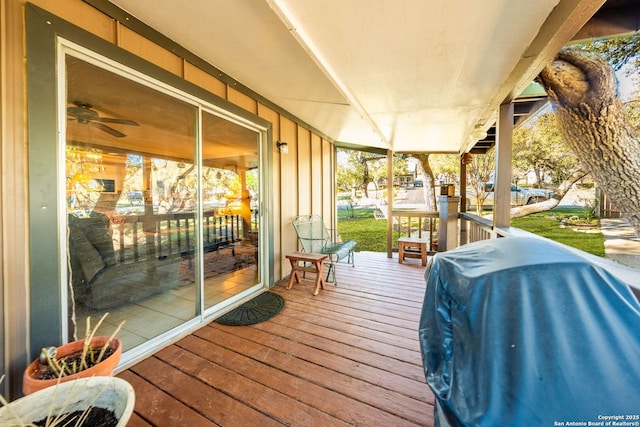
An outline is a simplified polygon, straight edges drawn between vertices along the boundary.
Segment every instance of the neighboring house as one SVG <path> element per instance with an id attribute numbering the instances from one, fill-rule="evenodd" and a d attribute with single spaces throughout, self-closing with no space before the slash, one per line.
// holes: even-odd
<path id="1" fill-rule="evenodd" d="M 404 187 L 412 186 L 413 185 L 416 178 L 416 173 L 411 173 L 413 174 L 400 175 L 395 177 L 394 180 L 394 184 L 395 186 Z"/>
<path id="2" fill-rule="evenodd" d="M 213 7 L 207 2 L 71 0 L 0 0 L 1 15 L 2 207 L 2 364 L 7 397 L 19 395 L 21 371 L 43 346 L 59 343 L 82 331 L 82 320 L 89 314 L 126 308 L 157 294 L 170 295 L 169 315 L 130 317 L 129 322 L 157 327 L 151 334 L 129 333 L 122 364 L 130 364 L 268 288 L 290 272 L 285 254 L 299 248 L 290 220 L 300 213 L 320 214 L 329 228 L 336 228 L 337 209 L 335 189 L 336 146 L 358 147 L 390 156 L 392 152 L 467 152 L 495 144 L 496 129 L 502 132 L 497 154 L 503 162 L 510 159 L 510 126 L 521 111 L 514 112 L 513 103 L 547 61 L 582 28 L 603 2 L 594 0 L 539 2 L 470 2 L 468 14 L 451 14 L 447 19 L 472 20 L 457 24 L 433 21 L 427 9 L 433 2 L 418 2 L 405 16 L 419 19 L 410 28 L 402 17 L 408 12 L 393 1 L 384 3 L 378 15 L 360 8 L 361 2 L 336 2 L 336 9 L 312 23 L 327 38 L 324 55 L 287 21 L 285 2 L 231 1 Z M 234 252 L 229 268 L 254 268 L 236 288 L 214 293 L 217 268 L 231 257 L 215 257 L 223 251 Z M 440 44 L 421 32 L 438 28 L 456 39 L 434 57 L 402 51 L 414 42 Z M 140 184 L 127 202 L 144 205 L 133 214 L 122 213 L 124 182 Z M 358 41 L 358 32 L 385 28 L 378 40 L 369 32 L 362 47 L 345 53 L 342 48 Z M 363 68 L 334 75 L 326 60 L 330 53 L 334 66 Z M 385 79 L 383 83 L 344 84 L 341 79 Z M 457 74 L 442 68 L 430 78 L 420 73 L 453 64 Z M 372 25 L 353 25 L 366 12 L 370 14 Z M 137 16 L 116 6 L 143 7 Z M 461 33 L 470 22 L 483 31 Z M 352 32 L 343 35 L 333 30 L 338 23 Z M 499 191 L 510 178 L 504 176 L 495 182 Z M 299 2 L 288 6 L 313 7 L 316 2 Z M 220 56 L 210 62 L 205 59 L 214 49 Z M 443 0 L 441 7 L 463 7 Z M 402 53 L 414 63 L 400 61 Z"/>

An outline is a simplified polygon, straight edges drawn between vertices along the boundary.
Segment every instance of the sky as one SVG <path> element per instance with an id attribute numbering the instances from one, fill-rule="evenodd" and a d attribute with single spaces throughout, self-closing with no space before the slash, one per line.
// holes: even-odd
<path id="1" fill-rule="evenodd" d="M 623 101 L 627 100 L 631 97 L 634 92 L 638 91 L 640 84 L 640 69 L 632 65 L 627 65 L 615 74 L 618 81 L 618 85 L 619 93 Z"/>

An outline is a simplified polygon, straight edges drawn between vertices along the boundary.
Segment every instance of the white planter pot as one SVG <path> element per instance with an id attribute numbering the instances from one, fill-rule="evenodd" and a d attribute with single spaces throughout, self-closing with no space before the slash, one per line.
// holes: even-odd
<path id="1" fill-rule="evenodd" d="M 84 410 L 89 406 L 104 408 L 113 411 L 118 421 L 117 427 L 126 425 L 133 411 L 135 400 L 134 390 L 128 382 L 120 378 L 96 376 L 97 377 L 83 378 L 49 387 L 18 399 L 0 408 L 0 425 L 26 425 L 44 419 L 50 414 L 67 413 Z"/>

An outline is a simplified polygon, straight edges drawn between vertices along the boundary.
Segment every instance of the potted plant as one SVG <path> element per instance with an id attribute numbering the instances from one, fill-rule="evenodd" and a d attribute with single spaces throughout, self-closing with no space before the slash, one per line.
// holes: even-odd
<path id="1" fill-rule="evenodd" d="M 133 411 L 135 402 L 135 394 L 131 385 L 122 378 L 97 376 L 99 377 L 81 378 L 43 389 L 9 403 L 0 398 L 3 405 L 0 409 L 0 425 L 25 426 L 41 425 L 46 426 L 64 426 L 75 427 L 100 425 L 106 427 L 122 427 L 126 425 Z"/>
<path id="2" fill-rule="evenodd" d="M 79 378 L 95 376 L 111 376 L 119 362 L 122 352 L 122 342 L 115 337 L 125 322 L 123 321 L 111 336 L 94 336 L 96 332 L 108 313 L 105 313 L 93 330 L 88 317 L 86 332 L 84 339 L 65 344 L 59 347 L 43 348 L 40 357 L 32 362 L 23 373 L 23 393 L 27 395 L 47 387 Z"/>

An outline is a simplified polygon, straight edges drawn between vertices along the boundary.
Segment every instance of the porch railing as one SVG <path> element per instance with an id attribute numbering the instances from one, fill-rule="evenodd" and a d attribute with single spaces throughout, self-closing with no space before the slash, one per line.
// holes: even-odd
<path id="1" fill-rule="evenodd" d="M 503 237 L 508 237 L 516 235 L 524 235 L 529 233 L 523 230 L 513 227 L 498 228 L 493 226 L 493 224 L 491 220 L 466 212 L 459 213 L 460 229 L 466 231 L 466 233 L 460 233 L 460 245 L 477 241 L 486 240 Z"/>
<path id="2" fill-rule="evenodd" d="M 153 215 L 150 222 L 144 215 L 136 216 L 131 215 L 114 217 L 110 218 L 114 235 L 114 249 L 118 263 L 136 262 L 148 258 L 149 242 L 146 238 L 151 237 L 154 241 L 152 246 L 153 256 L 164 257 L 175 255 L 190 255 L 195 248 L 195 213 L 174 213 L 167 214 Z M 203 215 L 203 223 L 202 238 L 205 251 L 217 249 L 239 241 L 243 234 L 241 215 L 228 215 L 218 216 L 206 211 Z"/>
<path id="3" fill-rule="evenodd" d="M 438 230 L 441 222 L 439 212 L 411 209 L 393 209 L 390 218 L 393 222 L 392 251 L 397 252 L 397 240 L 401 237 L 412 237 L 428 240 L 428 253 L 434 253 L 438 251 Z M 490 219 L 466 212 L 460 212 L 457 217 L 458 225 L 459 245 L 483 240 L 527 234 L 524 230 L 512 227 L 496 228 Z"/>
<path id="4" fill-rule="evenodd" d="M 433 252 L 437 251 L 437 235 L 439 219 L 439 212 L 432 212 L 424 210 L 406 209 L 392 209 L 391 218 L 393 222 L 393 251 L 397 251 L 397 240 L 401 237 L 411 237 L 424 239 L 428 241 L 427 252 Z"/>
<path id="5" fill-rule="evenodd" d="M 598 214 L 600 218 L 621 218 L 621 214 L 619 210 L 613 203 L 606 193 L 602 189 L 598 187 L 596 190 L 596 200 L 599 201 L 598 210 Z"/>
<path id="6" fill-rule="evenodd" d="M 492 222 L 485 218 L 465 212 L 461 212 L 459 216 L 462 230 L 466 230 L 466 240 L 463 233 L 461 233 L 460 245 L 477 241 L 491 239 L 497 237 L 494 231 Z"/>

